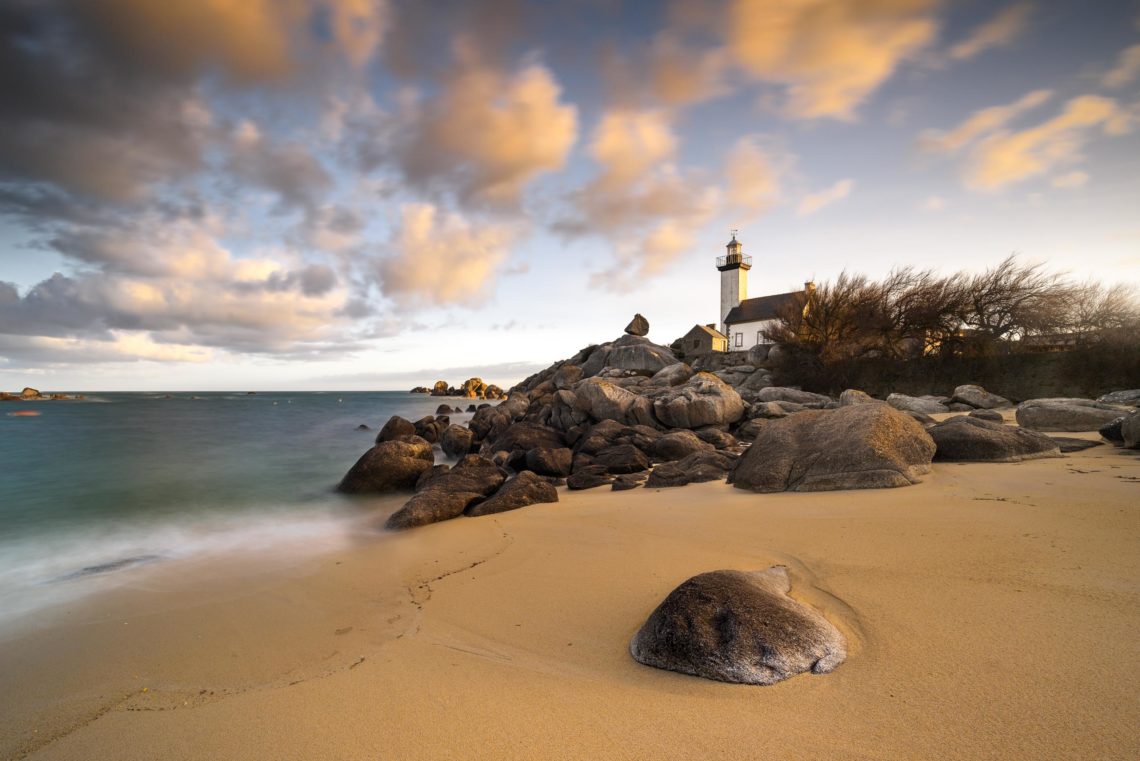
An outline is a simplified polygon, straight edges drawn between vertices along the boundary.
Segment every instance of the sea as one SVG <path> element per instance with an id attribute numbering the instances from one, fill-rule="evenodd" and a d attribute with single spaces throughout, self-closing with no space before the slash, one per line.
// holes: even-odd
<path id="1" fill-rule="evenodd" d="M 473 400 L 394 392 L 94 393 L 84 393 L 85 399 L 0 403 L 0 628 L 123 582 L 153 564 L 224 557 L 323 552 L 340 547 L 360 533 L 379 530 L 368 498 L 342 496 L 334 490 L 341 477 L 372 444 L 379 429 L 392 414 L 415 420 L 434 413 L 441 402 L 466 410 Z M 465 423 L 471 414 L 459 413 L 451 421 Z"/>

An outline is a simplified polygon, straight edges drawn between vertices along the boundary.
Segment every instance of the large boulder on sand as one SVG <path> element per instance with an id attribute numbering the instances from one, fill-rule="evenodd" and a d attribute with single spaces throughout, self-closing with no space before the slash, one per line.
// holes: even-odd
<path id="1" fill-rule="evenodd" d="M 1011 402 L 1005 398 L 989 392 L 980 386 L 968 384 L 957 386 L 954 390 L 951 401 L 965 404 L 976 409 L 994 409 L 1012 407 Z"/>
<path id="2" fill-rule="evenodd" d="M 1130 390 L 1123 390 L 1111 392 L 1098 397 L 1097 401 L 1102 403 L 1115 404 L 1136 407 L 1140 406 L 1140 389 L 1134 389 Z"/>
<path id="3" fill-rule="evenodd" d="M 406 529 L 457 517 L 470 505 L 494 493 L 504 482 L 505 474 L 491 461 L 476 455 L 467 455 L 448 471 L 434 478 L 399 510 L 390 517 L 385 525 L 389 529 Z"/>
<path id="4" fill-rule="evenodd" d="M 380 442 L 364 453 L 346 474 L 336 489 L 344 493 L 381 493 L 413 489 L 421 474 L 432 467 L 434 458 L 431 444 L 417 436 L 405 436 L 400 439 Z"/>
<path id="5" fill-rule="evenodd" d="M 624 331 L 627 334 L 642 337 L 647 336 L 649 329 L 649 324 L 646 318 L 639 313 L 636 313 L 631 321 L 626 327 Z"/>
<path id="6" fill-rule="evenodd" d="M 656 417 L 666 427 L 694 429 L 709 426 L 724 426 L 733 424 L 742 418 L 744 413 L 744 404 L 738 393 L 730 386 L 712 374 L 701 372 L 682 385 L 665 389 L 654 395 L 653 410 Z"/>
<path id="7" fill-rule="evenodd" d="M 891 393 L 886 400 L 887 404 L 899 410 L 906 411 L 920 412 L 926 414 L 935 414 L 951 412 L 949 407 L 941 401 L 942 398 L 929 396 L 915 397 L 897 393 Z"/>
<path id="8" fill-rule="evenodd" d="M 605 467 L 610 474 L 628 474 L 648 470 L 650 466 L 650 460 L 640 449 L 631 444 L 619 444 L 604 448 L 594 455 L 594 463 Z"/>
<path id="9" fill-rule="evenodd" d="M 1016 408 L 1015 416 L 1018 424 L 1025 428 L 1041 431 L 1096 431 L 1102 426 L 1120 416 L 1124 411 L 1121 407 L 1091 400 L 1078 398 L 1043 398 L 1025 401 Z"/>
<path id="10" fill-rule="evenodd" d="M 1123 447 L 1131 449 L 1140 449 L 1140 411 L 1133 411 L 1125 417 L 1121 424 L 1121 433 L 1123 441 Z"/>
<path id="11" fill-rule="evenodd" d="M 785 418 L 766 421 L 759 430 L 753 443 L 738 462 L 729 479 L 736 487 L 761 492 L 796 491 L 896 487 L 918 483 L 920 475 L 928 473 L 935 448 L 934 442 L 917 421 L 887 405 L 863 404 L 828 410 L 807 410 Z"/>
<path id="12" fill-rule="evenodd" d="M 1124 441 L 1122 428 L 1125 416 L 1121 416 L 1100 427 L 1098 431 L 1101 437 L 1117 446 L 1123 446 Z"/>
<path id="13" fill-rule="evenodd" d="M 685 581 L 667 596 L 632 639 L 630 646 L 631 657 L 646 665 L 724 682 L 769 685 L 803 672 L 826 673 L 836 668 L 846 658 L 846 643 L 842 634 L 819 612 L 789 597 L 790 583 L 785 567 L 777 566 L 758 572 L 724 570 L 701 574 Z"/>
<path id="14" fill-rule="evenodd" d="M 648 453 L 659 461 L 672 461 L 679 460 L 697 451 L 710 451 L 715 448 L 712 444 L 704 442 L 692 431 L 684 429 L 671 431 L 660 437 L 651 444 Z"/>
<path id="15" fill-rule="evenodd" d="M 1041 433 L 1001 423 L 969 416 L 958 416 L 936 424 L 926 429 L 936 444 L 935 460 L 1012 462 L 1036 458 L 1061 456 L 1057 442 Z"/>
<path id="16" fill-rule="evenodd" d="M 524 471 L 507 481 L 489 499 L 469 505 L 465 513 L 470 516 L 479 516 L 507 511 L 538 503 L 552 503 L 558 501 L 557 490 L 549 481 L 529 471 Z"/>

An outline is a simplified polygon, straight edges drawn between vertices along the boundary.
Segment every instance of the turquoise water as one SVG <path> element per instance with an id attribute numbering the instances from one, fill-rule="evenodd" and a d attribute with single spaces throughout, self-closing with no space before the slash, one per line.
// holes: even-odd
<path id="1" fill-rule="evenodd" d="M 313 549 L 337 543 L 367 512 L 367 500 L 344 498 L 332 490 L 343 474 L 372 443 L 378 429 L 394 413 L 413 420 L 433 412 L 440 403 L 468 405 L 470 400 L 443 399 L 398 392 L 320 392 L 316 393 L 92 393 L 86 401 L 4 402 L 0 407 L 0 618 L 8 619 L 97 588 L 103 577 L 124 575 L 141 565 L 201 555 L 281 548 L 291 544 Z M 36 417 L 12 416 L 16 410 L 38 410 Z M 452 415 L 460 423 L 469 415 Z M 363 423 L 372 430 L 354 430 Z"/>

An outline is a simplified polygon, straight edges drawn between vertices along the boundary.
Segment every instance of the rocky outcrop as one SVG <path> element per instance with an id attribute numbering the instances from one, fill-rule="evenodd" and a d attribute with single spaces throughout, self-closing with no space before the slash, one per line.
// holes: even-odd
<path id="1" fill-rule="evenodd" d="M 945 461 L 976 461 L 1011 462 L 1046 457 L 1057 457 L 1061 455 L 1057 442 L 1041 433 L 969 416 L 958 416 L 926 428 L 937 448 L 933 459 Z"/>
<path id="2" fill-rule="evenodd" d="M 1030 430 L 1067 432 L 1078 431 L 1095 431 L 1121 415 L 1125 411 L 1120 407 L 1089 399 L 1073 398 L 1044 398 L 1025 401 L 1017 406 L 1015 416 L 1019 425 Z"/>
<path id="3" fill-rule="evenodd" d="M 503 512 L 539 503 L 552 503 L 558 501 L 557 490 L 549 481 L 529 471 L 523 471 L 503 484 L 493 495 L 484 501 L 472 504 L 465 510 L 468 516 L 479 516 Z"/>
<path id="4" fill-rule="evenodd" d="M 491 461 L 476 455 L 467 455 L 448 471 L 431 480 L 422 490 L 418 492 L 399 510 L 390 517 L 384 526 L 389 529 L 407 529 L 461 516 L 468 506 L 493 494 L 504 482 L 505 474 Z"/>
<path id="5" fill-rule="evenodd" d="M 1012 403 L 1008 399 L 989 392 L 977 385 L 968 384 L 956 386 L 950 401 L 966 404 L 975 409 L 994 409 L 1011 407 Z"/>
<path id="6" fill-rule="evenodd" d="M 823 395 L 792 388 L 773 386 L 758 390 L 756 400 L 762 402 L 790 402 L 810 408 L 823 408 L 832 402 L 830 397 Z"/>
<path id="7" fill-rule="evenodd" d="M 1123 390 L 1111 392 L 1098 397 L 1096 401 L 1102 403 L 1135 407 L 1140 406 L 1140 389 L 1134 389 L 1132 390 Z"/>
<path id="8" fill-rule="evenodd" d="M 675 364 L 679 361 L 668 348 L 654 344 L 647 339 L 632 335 L 626 335 L 614 342 L 605 363 L 606 368 L 626 371 L 637 375 L 652 376 L 669 365 Z"/>
<path id="9" fill-rule="evenodd" d="M 648 452 L 656 461 L 677 461 L 697 451 L 712 451 L 714 446 L 701 440 L 696 434 L 688 430 L 675 430 L 661 436 L 651 444 Z"/>
<path id="10" fill-rule="evenodd" d="M 527 469 L 542 476 L 564 477 L 570 475 L 572 468 L 573 453 L 571 449 L 564 447 L 554 448 L 540 447 L 526 451 L 525 460 L 525 465 Z"/>
<path id="11" fill-rule="evenodd" d="M 809 410 L 781 419 L 768 421 L 760 428 L 752 445 L 738 462 L 729 479 L 736 487 L 761 492 L 794 491 L 897 487 L 918 483 L 920 475 L 928 473 L 935 448 L 934 442 L 918 422 L 887 405 L 854 405 L 831 410 Z"/>
<path id="12" fill-rule="evenodd" d="M 638 312 L 624 330 L 625 334 L 641 337 L 647 336 L 649 329 L 649 324 L 646 318 Z"/>
<path id="13" fill-rule="evenodd" d="M 408 393 L 430 394 L 432 390 L 422 386 L 418 386 L 411 389 Z"/>
<path id="14" fill-rule="evenodd" d="M 20 397 L 23 400 L 39 399 L 42 395 L 39 390 L 30 387 L 26 387 L 21 390 Z"/>
<path id="15" fill-rule="evenodd" d="M 654 424 L 653 405 L 648 398 L 632 393 L 609 381 L 598 378 L 590 378 L 578 384 L 575 390 L 575 401 L 577 408 L 594 421 L 613 420 L 621 423 L 650 425 Z"/>
<path id="16" fill-rule="evenodd" d="M 433 466 L 434 457 L 430 443 L 416 436 L 403 436 L 398 439 L 379 442 L 363 454 L 342 479 L 337 488 L 340 492 L 353 494 L 394 492 L 413 489 L 421 474 Z"/>
<path id="17" fill-rule="evenodd" d="M 450 395 L 451 389 L 446 381 L 440 380 L 433 385 L 433 387 L 430 394 L 437 396 L 445 396 Z"/>
<path id="18" fill-rule="evenodd" d="M 646 483 L 646 488 L 665 488 L 725 479 L 736 460 L 735 456 L 716 451 L 699 451 L 690 454 L 680 460 L 659 464 L 652 470 Z"/>
<path id="19" fill-rule="evenodd" d="M 475 446 L 475 438 L 473 432 L 464 426 L 456 425 L 450 425 L 441 434 L 439 443 L 443 452 L 448 456 L 454 458 L 460 458 L 472 452 Z"/>
<path id="20" fill-rule="evenodd" d="M 1123 447 L 1131 449 L 1140 449 L 1140 411 L 1134 411 L 1127 415 L 1121 423 L 1121 434 L 1123 442 Z"/>
<path id="21" fill-rule="evenodd" d="M 951 411 L 945 403 L 945 398 L 931 396 L 915 397 L 896 393 L 892 393 L 886 398 L 886 403 L 898 410 L 918 412 L 926 414 L 933 414 L 946 413 Z"/>
<path id="22" fill-rule="evenodd" d="M 465 380 L 460 389 L 461 395 L 466 398 L 485 398 L 488 385 L 480 378 L 474 377 Z"/>
<path id="23" fill-rule="evenodd" d="M 653 411 L 657 420 L 667 427 L 693 429 L 708 426 L 725 426 L 737 423 L 744 415 L 744 403 L 736 391 L 714 375 L 702 372 L 694 376 L 684 384 L 657 392 L 653 402 Z"/>
<path id="24" fill-rule="evenodd" d="M 839 401 L 840 406 L 849 406 L 857 404 L 869 404 L 882 403 L 882 401 L 875 399 L 864 392 L 856 389 L 847 389 L 840 394 Z"/>
<path id="25" fill-rule="evenodd" d="M 694 374 L 694 370 L 688 365 L 682 362 L 678 362 L 663 368 L 651 377 L 651 384 L 658 386 L 678 386 L 688 381 Z"/>
<path id="26" fill-rule="evenodd" d="M 399 416 L 392 416 L 381 429 L 376 438 L 376 443 L 393 440 L 406 436 L 410 436 L 415 434 L 415 427 L 411 422 Z"/>
<path id="27" fill-rule="evenodd" d="M 846 658 L 846 643 L 842 634 L 819 612 L 789 597 L 790 583 L 785 567 L 778 566 L 759 572 L 724 570 L 701 574 L 685 581 L 667 596 L 633 638 L 630 647 L 632 658 L 645 665 L 725 682 L 769 685 L 803 672 L 826 673 L 836 668 Z"/>

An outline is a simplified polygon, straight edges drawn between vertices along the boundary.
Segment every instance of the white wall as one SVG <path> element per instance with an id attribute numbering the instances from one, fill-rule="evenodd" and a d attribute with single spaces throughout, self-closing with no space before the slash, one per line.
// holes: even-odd
<path id="1" fill-rule="evenodd" d="M 764 320 L 760 321 L 740 323 L 729 326 L 726 333 L 729 339 L 729 351 L 735 351 L 746 350 L 758 344 L 771 343 L 759 335 L 761 330 L 778 322 L 775 320 Z"/>
<path id="2" fill-rule="evenodd" d="M 729 311 L 739 305 L 741 301 L 747 299 L 747 285 L 748 271 L 742 268 L 735 268 L 720 272 L 721 283 L 720 294 L 720 332 L 725 333 L 725 319 Z"/>

